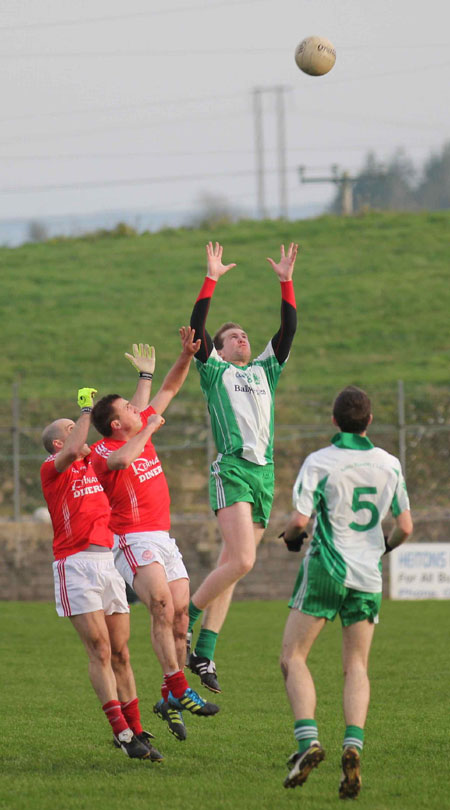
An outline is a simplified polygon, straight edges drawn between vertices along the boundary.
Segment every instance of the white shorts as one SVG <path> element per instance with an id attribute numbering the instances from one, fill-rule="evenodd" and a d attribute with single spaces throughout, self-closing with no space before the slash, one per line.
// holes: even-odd
<path id="1" fill-rule="evenodd" d="M 184 578 L 189 579 L 181 554 L 174 539 L 170 537 L 169 533 L 164 531 L 152 531 L 150 532 L 136 532 L 123 535 L 114 535 L 114 544 L 113 548 L 114 560 L 117 569 L 128 584 L 132 587 L 134 578 L 137 568 L 156 562 L 160 563 L 164 568 L 168 582 Z"/>
<path id="2" fill-rule="evenodd" d="M 71 616 L 103 610 L 106 615 L 129 612 L 124 581 L 115 567 L 112 552 L 84 552 L 76 553 L 53 563 L 56 609 L 59 616 Z"/>

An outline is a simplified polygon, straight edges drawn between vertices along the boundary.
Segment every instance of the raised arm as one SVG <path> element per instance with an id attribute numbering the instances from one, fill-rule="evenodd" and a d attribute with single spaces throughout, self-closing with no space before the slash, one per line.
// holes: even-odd
<path id="1" fill-rule="evenodd" d="M 141 411 L 145 409 L 149 403 L 153 376 L 155 365 L 155 350 L 153 346 L 142 344 L 133 344 L 132 348 L 133 354 L 125 353 L 125 356 L 139 373 L 139 378 L 135 393 L 130 402 Z"/>
<path id="2" fill-rule="evenodd" d="M 89 452 L 89 448 L 86 443 L 91 420 L 91 413 L 93 405 L 93 398 L 98 390 L 91 388 L 84 388 L 78 390 L 78 404 L 81 409 L 81 413 L 77 421 L 70 430 L 63 444 L 60 439 L 55 439 L 54 444 L 56 451 L 54 462 L 56 470 L 60 473 L 64 472 L 77 458 L 86 456 Z M 61 444 L 61 449 L 58 450 L 58 444 Z"/>
<path id="3" fill-rule="evenodd" d="M 281 323 L 279 329 L 272 339 L 272 345 L 275 356 L 280 364 L 284 363 L 288 356 L 297 327 L 297 317 L 295 295 L 292 278 L 298 250 L 298 244 L 291 243 L 286 255 L 284 245 L 281 245 L 281 255 L 279 263 L 270 258 L 267 259 L 280 280 L 281 290 Z"/>
<path id="4" fill-rule="evenodd" d="M 186 379 L 193 356 L 200 350 L 200 339 L 194 341 L 194 330 L 190 327 L 183 327 L 179 329 L 182 345 L 182 351 L 175 363 L 169 371 L 164 380 L 160 389 L 150 403 L 158 414 L 162 414 L 165 410 L 173 398 L 178 392 Z"/>
<path id="5" fill-rule="evenodd" d="M 138 433 L 123 444 L 119 449 L 114 451 L 108 455 L 106 461 L 107 465 L 110 470 L 119 470 L 128 468 L 140 455 L 149 439 L 165 422 L 164 418 L 158 414 L 151 414 L 148 418 L 146 426 Z"/>
<path id="6" fill-rule="evenodd" d="M 212 296 L 218 279 L 236 265 L 235 262 L 225 266 L 222 262 L 223 247 L 217 241 L 214 247 L 211 241 L 206 245 L 207 263 L 207 274 L 194 306 L 191 316 L 190 325 L 195 332 L 195 336 L 201 340 L 201 344 L 199 349 L 196 354 L 196 358 L 202 362 L 206 362 L 213 348 L 213 343 L 211 337 L 206 329 L 206 321 Z"/>

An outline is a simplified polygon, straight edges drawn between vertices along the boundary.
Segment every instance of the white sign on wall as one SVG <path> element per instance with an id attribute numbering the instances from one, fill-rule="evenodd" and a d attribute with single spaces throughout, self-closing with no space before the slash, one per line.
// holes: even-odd
<path id="1" fill-rule="evenodd" d="M 390 598 L 395 599 L 450 599 L 450 543 L 408 543 L 395 550 L 389 555 L 390 561 Z"/>

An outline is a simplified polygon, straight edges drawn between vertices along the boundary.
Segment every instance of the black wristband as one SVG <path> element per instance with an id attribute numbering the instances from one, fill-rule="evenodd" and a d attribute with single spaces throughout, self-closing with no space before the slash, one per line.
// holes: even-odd
<path id="1" fill-rule="evenodd" d="M 153 379 L 153 373 L 144 371 L 140 371 L 142 372 L 139 372 L 139 377 L 150 381 Z"/>
<path id="2" fill-rule="evenodd" d="M 89 413 L 89 415 L 92 411 L 92 407 L 89 406 L 85 406 L 81 408 L 81 413 Z"/>
<path id="3" fill-rule="evenodd" d="M 388 536 L 384 535 L 385 550 L 384 554 L 390 553 L 393 549 L 388 544 Z"/>

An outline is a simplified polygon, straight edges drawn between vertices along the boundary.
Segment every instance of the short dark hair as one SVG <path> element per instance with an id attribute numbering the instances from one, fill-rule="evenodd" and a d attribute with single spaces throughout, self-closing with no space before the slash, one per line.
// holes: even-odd
<path id="1" fill-rule="evenodd" d="M 363 390 L 353 386 L 348 386 L 337 395 L 334 402 L 333 409 L 333 416 L 342 432 L 355 433 L 359 434 L 365 431 L 370 421 L 371 411 L 371 402 L 368 396 Z"/>
<path id="2" fill-rule="evenodd" d="M 230 329 L 238 329 L 244 331 L 240 325 L 234 322 L 226 322 L 219 328 L 213 338 L 213 342 L 217 352 L 223 348 L 223 333 Z"/>
<path id="3" fill-rule="evenodd" d="M 110 437 L 112 433 L 111 423 L 115 416 L 113 404 L 121 396 L 117 394 L 110 394 L 103 397 L 95 403 L 91 415 L 92 423 L 99 433 L 105 437 Z"/>

